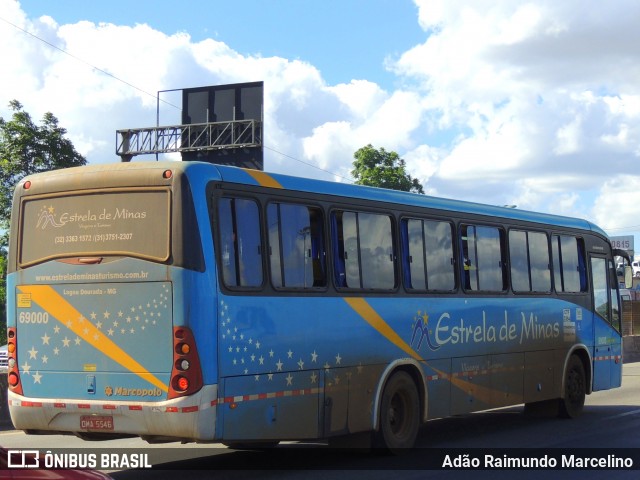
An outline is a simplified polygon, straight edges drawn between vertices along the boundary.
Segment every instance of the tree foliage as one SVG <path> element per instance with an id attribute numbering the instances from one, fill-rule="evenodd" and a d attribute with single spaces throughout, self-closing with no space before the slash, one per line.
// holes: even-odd
<path id="1" fill-rule="evenodd" d="M 30 174 L 86 164 L 86 159 L 76 151 L 71 141 L 64 137 L 67 130 L 59 126 L 58 120 L 51 112 L 44 115 L 40 125 L 35 124 L 20 102 L 13 100 L 8 104 L 13 112 L 10 121 L 0 117 L 0 302 L 1 321 L 5 320 L 5 306 L 6 248 L 8 244 L 8 233 L 14 187 L 21 179 Z M 0 345 L 4 343 L 2 337 L 5 329 L 0 329 Z"/>
<path id="2" fill-rule="evenodd" d="M 376 149 L 370 144 L 361 148 L 354 153 L 353 169 L 351 174 L 357 184 L 411 192 L 424 194 L 424 190 L 418 179 L 411 177 L 406 171 L 406 162 L 394 151 L 387 151 L 383 148 Z"/>
<path id="3" fill-rule="evenodd" d="M 5 324 L 6 318 L 6 252 L 4 249 L 0 249 L 0 321 L 0 346 L 6 344 L 7 340 Z"/>

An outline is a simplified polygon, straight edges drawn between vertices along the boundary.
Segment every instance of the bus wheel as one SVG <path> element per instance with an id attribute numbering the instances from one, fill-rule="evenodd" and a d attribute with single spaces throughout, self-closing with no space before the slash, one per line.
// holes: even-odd
<path id="1" fill-rule="evenodd" d="M 564 387 L 564 398 L 561 399 L 560 404 L 559 416 L 565 418 L 576 418 L 581 414 L 584 405 L 586 393 L 586 379 L 584 367 L 582 362 L 576 355 L 572 355 L 569 360 L 565 374 Z"/>
<path id="2" fill-rule="evenodd" d="M 418 393 L 412 377 L 406 372 L 400 371 L 393 374 L 384 387 L 380 407 L 380 427 L 375 439 L 374 446 L 393 453 L 398 453 L 396 450 L 413 447 L 416 439 L 420 423 L 420 409 Z"/>

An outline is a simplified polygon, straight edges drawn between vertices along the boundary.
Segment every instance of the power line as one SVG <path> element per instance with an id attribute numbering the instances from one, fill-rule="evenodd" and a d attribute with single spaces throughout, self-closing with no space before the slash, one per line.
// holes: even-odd
<path id="1" fill-rule="evenodd" d="M 93 69 L 118 81 L 136 90 L 176 109 L 181 110 L 181 108 L 165 100 L 161 99 L 157 96 L 103 69 L 98 67 L 91 63 L 69 52 L 26 30 L 4 18 L 0 16 L 0 20 L 29 36 L 61 52 Z M 352 179 L 348 178 L 299 159 L 269 147 L 263 145 L 264 148 L 272 151 L 278 154 L 308 166 L 353 183 Z"/>
<path id="2" fill-rule="evenodd" d="M 32 33 L 13 23 L 2 17 L 0 17 L 1 20 L 17 29 L 18 30 L 47 45 L 92 68 L 138 91 L 155 99 L 156 95 L 146 91 L 139 87 L 103 69 L 98 67 L 83 59 L 67 51 Z M 181 108 L 167 101 L 161 99 L 160 101 L 179 110 L 182 109 Z"/>
<path id="3" fill-rule="evenodd" d="M 322 168 L 310 163 L 301 160 L 272 148 L 265 145 L 262 147 L 273 152 L 311 167 L 329 174 L 334 176 L 348 181 L 353 184 L 353 179 L 349 178 L 343 176 Z"/>

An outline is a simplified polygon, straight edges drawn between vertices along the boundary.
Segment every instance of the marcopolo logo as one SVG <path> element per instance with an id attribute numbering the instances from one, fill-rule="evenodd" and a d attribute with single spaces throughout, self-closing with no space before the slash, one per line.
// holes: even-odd
<path id="1" fill-rule="evenodd" d="M 111 386 L 106 386 L 104 390 L 106 395 L 110 397 L 110 396 L 114 395 L 119 396 L 138 396 L 142 397 L 147 396 L 158 397 L 162 395 L 162 390 L 158 388 L 129 388 L 118 386 L 115 387 L 115 389 Z"/>

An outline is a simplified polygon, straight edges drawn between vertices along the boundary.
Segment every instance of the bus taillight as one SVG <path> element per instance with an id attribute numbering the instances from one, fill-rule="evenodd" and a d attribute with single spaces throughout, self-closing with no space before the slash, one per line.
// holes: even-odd
<path id="1" fill-rule="evenodd" d="M 16 328 L 12 327 L 7 329 L 8 345 L 7 344 L 8 358 L 8 365 L 9 369 L 8 374 L 8 384 L 11 391 L 20 395 L 23 394 L 17 359 L 17 345 Z"/>
<path id="2" fill-rule="evenodd" d="M 201 368 L 194 337 L 190 329 L 186 327 L 174 327 L 173 333 L 174 351 L 173 355 L 174 359 L 168 397 L 169 399 L 192 394 L 198 391 L 202 386 L 202 375 Z"/>

